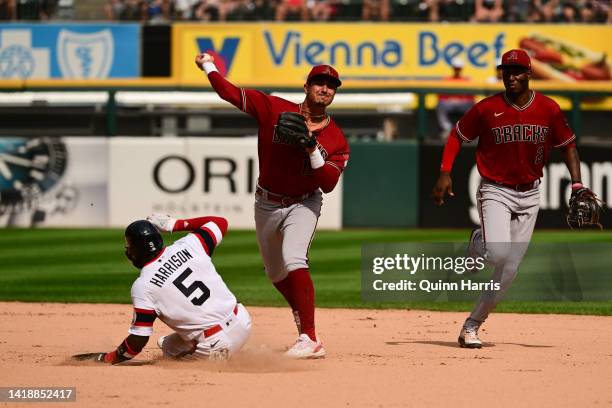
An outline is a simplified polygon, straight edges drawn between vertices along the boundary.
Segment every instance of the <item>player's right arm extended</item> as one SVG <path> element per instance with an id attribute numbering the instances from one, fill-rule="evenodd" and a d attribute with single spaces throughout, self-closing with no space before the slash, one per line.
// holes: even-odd
<path id="1" fill-rule="evenodd" d="M 189 231 L 193 232 L 210 222 L 216 224 L 220 231 L 223 236 L 227 232 L 228 224 L 228 220 L 222 217 L 212 216 L 203 216 L 205 217 L 200 217 L 188 219 L 177 219 L 171 232 L 182 231 Z"/>
<path id="2" fill-rule="evenodd" d="M 243 91 L 228 81 L 219 73 L 217 68 L 214 63 L 214 57 L 206 53 L 196 55 L 195 62 L 199 69 L 203 70 L 206 73 L 211 84 L 216 93 L 223 99 L 235 106 L 239 109 L 244 111 Z"/>
<path id="3" fill-rule="evenodd" d="M 237 87 L 224 78 L 220 73 L 214 70 L 207 74 L 211 85 L 215 91 L 221 98 L 230 103 L 239 109 L 244 111 L 243 99 L 241 89 Z"/>
<path id="4" fill-rule="evenodd" d="M 199 217 L 188 219 L 177 219 L 169 215 L 163 214 L 155 213 L 148 216 L 147 220 L 151 222 L 160 232 L 168 232 L 187 231 L 192 232 L 200 228 L 210 222 L 215 223 L 222 235 L 225 235 L 228 227 L 228 220 L 222 217 L 212 216 Z"/>
<path id="5" fill-rule="evenodd" d="M 180 219 L 175 222 L 173 231 L 190 231 L 197 237 L 206 253 L 212 257 L 214 250 L 221 242 L 227 231 L 228 223 L 226 219 L 222 217 L 210 216 L 206 216 L 204 217 L 200 217 L 188 219 Z"/>
<path id="6" fill-rule="evenodd" d="M 218 71 L 214 63 L 214 58 L 205 52 L 196 56 L 196 65 L 206 73 L 211 85 L 217 94 L 224 100 L 230 103 L 242 111 L 249 114 L 258 120 L 265 115 L 269 106 L 268 95 L 262 92 L 254 90 L 249 90 L 237 87 L 222 76 Z"/>
<path id="7" fill-rule="evenodd" d="M 452 190 L 452 179 L 450 174 L 453 164 L 462 144 L 462 141 L 457 134 L 454 127 L 450 134 L 444 149 L 442 161 L 440 168 L 440 174 L 432 192 L 432 198 L 437 205 L 443 205 L 445 194 L 447 194 L 452 197 L 454 194 Z"/>

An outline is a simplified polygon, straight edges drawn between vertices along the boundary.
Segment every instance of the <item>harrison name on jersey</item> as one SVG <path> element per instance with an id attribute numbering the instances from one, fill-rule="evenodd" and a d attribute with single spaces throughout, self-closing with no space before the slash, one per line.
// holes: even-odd
<path id="1" fill-rule="evenodd" d="M 193 258 L 193 256 L 187 249 L 182 249 L 175 254 L 170 257 L 157 271 L 154 275 L 149 282 L 161 288 L 167 279 L 175 272 L 188 260 Z"/>

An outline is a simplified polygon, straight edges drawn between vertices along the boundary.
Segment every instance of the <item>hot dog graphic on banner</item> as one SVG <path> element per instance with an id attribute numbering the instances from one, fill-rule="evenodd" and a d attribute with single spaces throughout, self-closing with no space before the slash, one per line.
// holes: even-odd
<path id="1" fill-rule="evenodd" d="M 585 80 L 594 80 L 605 81 L 611 79 L 610 63 L 605 52 L 592 50 L 564 39 L 555 38 L 538 32 L 534 32 L 521 39 L 518 45 L 530 54 L 532 61 L 532 70 L 534 79 L 552 79 L 570 82 Z"/>

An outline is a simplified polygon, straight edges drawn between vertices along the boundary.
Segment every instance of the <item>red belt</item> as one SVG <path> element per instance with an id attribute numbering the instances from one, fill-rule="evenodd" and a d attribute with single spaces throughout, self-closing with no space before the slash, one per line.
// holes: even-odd
<path id="1" fill-rule="evenodd" d="M 204 330 L 203 334 L 204 338 L 206 338 L 210 337 L 219 332 L 223 329 L 221 325 L 216 325 Z M 238 310 L 238 306 L 237 304 L 233 310 L 233 315 L 237 315 Z"/>
<path id="2" fill-rule="evenodd" d="M 300 196 L 287 196 L 279 194 L 273 193 L 257 185 L 256 194 L 262 199 L 278 203 L 285 207 L 301 202 L 315 193 L 313 192 L 307 193 Z"/>
<path id="3" fill-rule="evenodd" d="M 490 183 L 498 185 L 507 188 L 511 189 L 518 192 L 524 192 L 532 190 L 538 187 L 539 183 L 539 179 L 528 183 L 518 184 L 512 184 L 497 182 L 493 180 L 488 179 L 484 179 L 484 181 Z"/>

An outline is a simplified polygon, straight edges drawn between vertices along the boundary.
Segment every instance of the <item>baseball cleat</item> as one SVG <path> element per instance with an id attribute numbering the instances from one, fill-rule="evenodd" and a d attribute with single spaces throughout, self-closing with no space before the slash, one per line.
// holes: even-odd
<path id="1" fill-rule="evenodd" d="M 285 352 L 285 356 L 290 358 L 297 359 L 313 359 L 324 358 L 326 353 L 324 348 L 319 340 L 315 341 L 311 340 L 307 334 L 301 334 L 298 338 L 295 343 L 290 349 Z"/>
<path id="2" fill-rule="evenodd" d="M 473 320 L 468 318 L 463 326 L 459 336 L 458 340 L 460 347 L 465 348 L 482 348 L 482 342 L 478 336 L 478 331 L 480 324 Z"/>
<path id="3" fill-rule="evenodd" d="M 163 350 L 163 343 L 165 339 L 168 336 L 162 336 L 158 338 L 157 343 L 158 347 Z"/>

